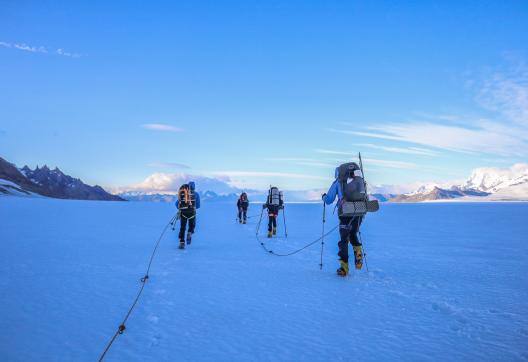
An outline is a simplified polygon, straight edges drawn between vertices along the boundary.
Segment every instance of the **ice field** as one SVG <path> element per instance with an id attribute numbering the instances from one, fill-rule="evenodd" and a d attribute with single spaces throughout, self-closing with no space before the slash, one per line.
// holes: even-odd
<path id="1" fill-rule="evenodd" d="M 528 203 L 476 203 L 382 204 L 379 213 L 369 215 L 361 228 L 369 270 L 355 271 L 347 278 L 337 277 L 337 232 L 326 238 L 323 270 L 319 269 L 320 242 L 292 257 L 276 257 L 265 253 L 255 238 L 256 216 L 246 226 L 235 223 L 236 206 L 229 204 L 204 203 L 198 214 L 198 224 L 192 245 L 183 251 L 177 249 L 177 234 L 170 229 L 161 243 L 142 296 L 127 325 L 106 356 L 106 361 L 273 361 L 394 360 L 507 361 L 528 360 Z M 59 200 L 6 197 L 0 198 L 0 361 L 96 361 L 122 319 L 137 292 L 153 245 L 164 227 L 176 212 L 174 205 L 161 203 L 66 201 Z M 286 204 L 287 236 L 265 242 L 276 252 L 289 252 L 321 236 L 322 204 Z M 336 225 L 336 216 L 328 209 L 326 231 Z M 249 215 L 259 215 L 261 205 L 251 204 Z M 283 226 L 282 216 L 279 220 L 279 235 Z"/>

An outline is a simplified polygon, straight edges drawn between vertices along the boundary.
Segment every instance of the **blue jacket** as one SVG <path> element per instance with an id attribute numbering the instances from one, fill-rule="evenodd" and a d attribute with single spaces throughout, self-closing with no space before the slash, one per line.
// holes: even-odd
<path id="1" fill-rule="evenodd" d="M 188 184 L 192 192 L 193 191 L 195 193 L 195 197 L 196 209 L 199 209 L 200 207 L 200 195 L 196 192 L 195 191 L 195 183 L 191 181 Z M 179 200 L 177 200 L 175 205 L 176 205 L 177 209 L 179 205 Z"/>
<path id="2" fill-rule="evenodd" d="M 337 195 L 338 203 L 342 198 L 343 192 L 342 194 L 341 186 L 337 180 L 335 180 L 330 187 L 323 201 L 327 204 L 329 205 L 333 203 Z"/>

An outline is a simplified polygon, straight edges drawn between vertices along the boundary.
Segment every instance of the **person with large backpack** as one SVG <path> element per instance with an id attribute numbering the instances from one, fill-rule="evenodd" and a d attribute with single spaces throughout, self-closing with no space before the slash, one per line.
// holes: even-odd
<path id="1" fill-rule="evenodd" d="M 338 275 L 345 276 L 349 274 L 348 258 L 348 243 L 352 243 L 356 269 L 362 269 L 363 259 L 362 246 L 357 235 L 365 213 L 366 213 L 368 197 L 366 192 L 365 183 L 360 167 L 356 163 L 352 162 L 343 164 L 336 168 L 335 175 L 335 180 L 330 187 L 327 193 L 322 195 L 323 201 L 328 205 L 332 204 L 337 196 L 338 200 L 337 204 L 339 221 L 340 240 L 338 243 L 338 255 L 340 259 L 340 268 L 336 270 Z M 358 209 L 362 204 L 364 208 L 364 212 Z"/>
<path id="2" fill-rule="evenodd" d="M 200 208 L 200 196 L 195 190 L 195 184 L 191 180 L 189 183 L 181 186 L 178 192 L 178 198 L 176 205 L 179 211 L 180 222 L 179 241 L 179 248 L 184 250 L 186 240 L 187 245 L 191 244 L 192 236 L 196 226 L 196 210 Z M 187 223 L 189 226 L 186 238 L 184 240 Z"/>
<path id="3" fill-rule="evenodd" d="M 237 202 L 238 213 L 238 217 L 239 223 L 241 223 L 246 224 L 247 220 L 247 212 L 249 204 L 248 198 L 246 193 L 244 191 L 240 196 Z"/>
<path id="4" fill-rule="evenodd" d="M 270 187 L 266 203 L 263 205 L 263 209 L 267 208 L 268 210 L 269 221 L 268 222 L 268 238 L 272 238 L 272 235 L 276 235 L 277 226 L 277 222 L 276 220 L 280 209 L 284 209 L 283 195 L 277 187 Z"/>

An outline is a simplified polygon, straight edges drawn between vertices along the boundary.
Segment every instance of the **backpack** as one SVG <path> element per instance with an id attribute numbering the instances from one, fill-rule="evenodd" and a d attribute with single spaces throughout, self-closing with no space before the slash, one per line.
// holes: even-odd
<path id="1" fill-rule="evenodd" d="M 277 187 L 271 187 L 268 194 L 268 204 L 274 206 L 279 206 L 282 199 L 282 194 Z"/>
<path id="2" fill-rule="evenodd" d="M 178 192 L 178 209 L 182 210 L 191 209 L 195 208 L 196 199 L 195 196 L 194 191 L 191 190 L 188 184 L 183 184 L 180 188 Z"/>
<path id="3" fill-rule="evenodd" d="M 367 201 L 367 196 L 363 177 L 354 176 L 354 171 L 360 170 L 359 166 L 356 163 L 352 162 L 340 165 L 337 170 L 337 179 L 341 187 L 343 199 L 343 201 L 349 202 L 360 201 Z"/>

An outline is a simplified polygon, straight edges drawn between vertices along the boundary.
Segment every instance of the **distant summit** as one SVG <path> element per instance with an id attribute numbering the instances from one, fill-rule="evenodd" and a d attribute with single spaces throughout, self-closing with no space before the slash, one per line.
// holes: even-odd
<path id="1" fill-rule="evenodd" d="M 45 165 L 40 168 L 31 169 L 27 165 L 19 170 L 15 165 L 0 157 L 0 194 L 23 196 L 43 196 L 62 199 L 91 200 L 118 201 L 126 201 L 120 197 L 109 193 L 99 186 L 90 186 L 77 179 L 65 174 L 57 167 L 51 170 Z"/>
<path id="2" fill-rule="evenodd" d="M 448 185 L 427 184 L 423 185 L 413 192 L 392 197 L 388 201 L 397 202 L 415 202 L 458 199 L 461 201 L 528 201 L 528 164 L 519 163 L 514 165 L 508 169 L 501 169 L 488 167 L 475 169 L 467 180 L 461 184 L 448 186 Z"/>

